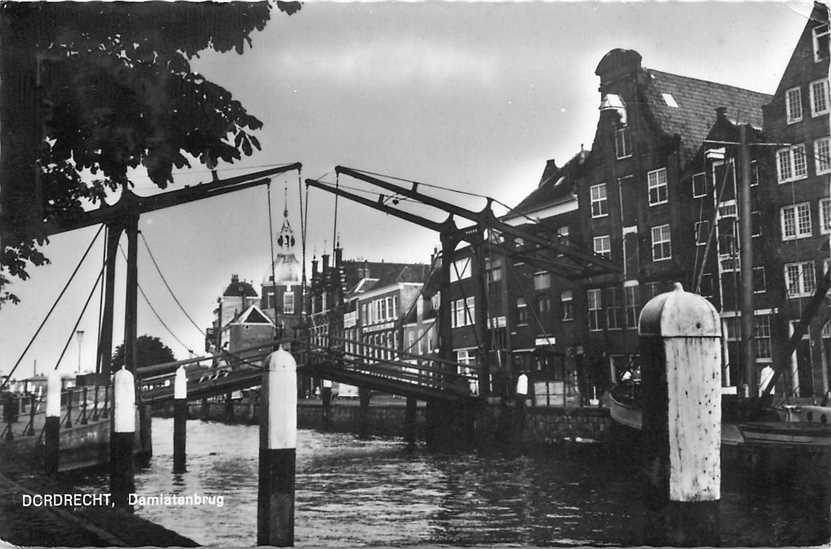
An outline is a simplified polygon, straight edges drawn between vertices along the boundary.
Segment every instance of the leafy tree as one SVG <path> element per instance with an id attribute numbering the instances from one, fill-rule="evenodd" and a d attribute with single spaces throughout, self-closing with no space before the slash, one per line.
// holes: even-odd
<path id="1" fill-rule="evenodd" d="M 137 338 L 136 343 L 136 367 L 140 367 L 175 361 L 176 360 L 171 349 L 162 343 L 158 337 L 143 335 Z M 117 346 L 113 354 L 111 362 L 111 367 L 113 371 L 121 368 L 124 364 L 124 350 L 123 344 Z"/>
<path id="2" fill-rule="evenodd" d="M 128 170 L 141 168 L 160 189 L 173 182 L 172 169 L 190 167 L 193 159 L 211 168 L 219 161 L 233 162 L 261 147 L 253 132 L 263 126 L 228 90 L 192 70 L 190 61 L 204 50 L 244 52 L 254 30 L 262 30 L 270 17 L 271 5 L 267 2 L 196 3 L 190 2 L 36 2 L 5 2 L 0 5 L 0 82 L 0 108 L 4 123 L 5 164 L 0 169 L 4 184 L 5 202 L 0 210 L 3 252 L 0 256 L 0 303 L 19 300 L 3 288 L 10 276 L 26 280 L 28 266 L 49 262 L 39 249 L 47 242 L 42 221 L 71 220 L 82 213 L 84 201 L 97 203 L 120 188 L 131 186 Z M 290 15 L 300 8 L 300 2 L 276 2 L 278 9 Z"/>

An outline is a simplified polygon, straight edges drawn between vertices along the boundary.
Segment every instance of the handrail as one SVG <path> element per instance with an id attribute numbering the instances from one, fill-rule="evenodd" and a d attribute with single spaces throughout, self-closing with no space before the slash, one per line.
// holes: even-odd
<path id="1" fill-rule="evenodd" d="M 61 403 L 63 411 L 59 421 L 64 428 L 73 428 L 73 405 L 82 411 L 76 422 L 80 425 L 85 425 L 89 423 L 89 415 L 87 411 L 89 404 L 88 386 L 83 386 L 81 392 L 72 388 L 61 391 Z M 18 408 L 20 416 L 27 409 L 28 420 L 17 435 L 27 437 L 35 435 L 35 417 L 45 415 L 46 392 L 39 396 L 35 394 L 17 396 L 25 403 Z M 102 386 L 96 385 L 93 398 L 93 406 L 92 421 L 109 417 L 109 386 Z M 16 417 L 14 422 L 5 421 L 6 425 L 0 433 L 0 437 L 10 440 L 15 436 L 13 425 L 18 422 Z M 105 387 L 103 405 L 99 405 L 99 387 Z M 43 427 L 39 432 L 42 436 Z"/>

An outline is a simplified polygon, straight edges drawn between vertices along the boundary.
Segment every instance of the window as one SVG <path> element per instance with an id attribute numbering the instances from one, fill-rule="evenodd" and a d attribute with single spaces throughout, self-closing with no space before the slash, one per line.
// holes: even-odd
<path id="1" fill-rule="evenodd" d="M 751 187 L 758 186 L 760 181 L 760 176 L 758 162 L 755 160 L 751 160 L 751 180 L 750 185 Z"/>
<path id="2" fill-rule="evenodd" d="M 648 172 L 648 182 L 649 204 L 651 206 L 662 204 L 668 202 L 668 193 L 666 168 L 659 169 Z"/>
<path id="3" fill-rule="evenodd" d="M 528 324 L 528 315 L 527 304 L 524 298 L 517 298 L 516 302 L 517 312 L 517 323 L 521 325 Z"/>
<path id="4" fill-rule="evenodd" d="M 551 303 L 550 296 L 546 294 L 541 294 L 536 297 L 537 307 L 537 311 L 541 314 L 550 313 L 551 309 Z"/>
<path id="5" fill-rule="evenodd" d="M 597 331 L 602 329 L 601 322 L 601 311 L 602 307 L 601 300 L 601 289 L 588 289 L 587 292 L 588 325 L 590 330 Z"/>
<path id="6" fill-rule="evenodd" d="M 826 137 L 814 141 L 815 170 L 817 175 L 823 174 L 831 172 L 831 138 Z"/>
<path id="7" fill-rule="evenodd" d="M 812 30 L 813 38 L 813 45 L 814 61 L 819 62 L 829 58 L 829 28 L 828 24 L 816 25 Z"/>
<path id="8" fill-rule="evenodd" d="M 778 180 L 780 183 L 802 179 L 807 176 L 807 165 L 805 155 L 805 148 L 804 144 L 799 144 L 791 147 L 777 150 L 777 164 Z"/>
<path id="9" fill-rule="evenodd" d="M 771 329 L 770 316 L 766 314 L 764 315 L 754 315 L 754 338 L 756 346 L 756 359 L 764 359 L 768 360 L 772 358 L 771 341 Z"/>
<path id="10" fill-rule="evenodd" d="M 784 268 L 785 274 L 785 284 L 788 298 L 803 297 L 811 296 L 816 288 L 816 277 L 814 263 L 810 261 L 805 262 L 785 264 Z"/>
<path id="11" fill-rule="evenodd" d="M 565 225 L 564 226 L 560 226 L 557 230 L 557 235 L 559 239 L 564 240 L 568 240 L 570 232 L 569 226 Z"/>
<path id="12" fill-rule="evenodd" d="M 398 314 L 398 296 L 392 296 L 392 308 L 391 306 L 392 315 L 391 313 L 392 318 L 397 318 Z"/>
<path id="13" fill-rule="evenodd" d="M 812 114 L 812 116 L 815 117 L 821 114 L 827 113 L 829 109 L 828 79 L 823 79 L 812 82 L 809 86 Z"/>
<path id="14" fill-rule="evenodd" d="M 760 211 L 751 211 L 751 225 L 752 237 L 758 237 L 762 235 L 762 219 Z"/>
<path id="15" fill-rule="evenodd" d="M 492 260 L 488 259 L 486 264 L 487 280 L 490 283 L 497 282 L 502 280 L 502 263 L 501 259 L 496 259 Z"/>
<path id="16" fill-rule="evenodd" d="M 827 234 L 831 232 L 831 199 L 825 199 L 820 200 L 820 220 L 821 224 L 820 229 L 822 234 Z"/>
<path id="17" fill-rule="evenodd" d="M 607 192 L 605 183 L 590 186 L 590 191 L 591 213 L 593 218 L 603 217 L 608 215 Z"/>
<path id="18" fill-rule="evenodd" d="M 470 257 L 466 258 L 462 258 L 455 261 L 453 263 L 450 267 L 450 281 L 454 282 L 468 278 L 471 276 L 471 272 Z"/>
<path id="19" fill-rule="evenodd" d="M 704 273 L 701 278 L 700 294 L 704 297 L 712 297 L 714 292 L 713 283 L 713 275 L 710 273 Z"/>
<path id="20" fill-rule="evenodd" d="M 630 157 L 632 153 L 630 134 L 628 126 L 618 129 L 615 133 L 615 142 L 616 158 L 619 159 Z"/>
<path id="21" fill-rule="evenodd" d="M 625 317 L 626 327 L 632 329 L 636 329 L 638 325 L 639 310 L 638 303 L 638 285 L 624 286 L 624 295 Z"/>
<path id="22" fill-rule="evenodd" d="M 706 182 L 706 174 L 703 172 L 692 175 L 692 192 L 693 198 L 698 198 L 703 197 L 707 195 Z"/>
<path id="23" fill-rule="evenodd" d="M 565 290 L 561 292 L 560 301 L 561 301 L 562 319 L 564 321 L 569 321 L 574 319 L 574 310 L 573 295 L 572 290 Z"/>
<path id="24" fill-rule="evenodd" d="M 704 221 L 695 222 L 694 229 L 695 240 L 696 246 L 701 246 L 706 245 L 707 240 L 709 235 L 709 221 L 706 220 Z"/>
<path id="25" fill-rule="evenodd" d="M 766 290 L 766 281 L 765 268 L 762 266 L 758 267 L 753 267 L 752 271 L 753 285 L 753 289 L 754 293 L 764 293 Z"/>
<path id="26" fill-rule="evenodd" d="M 603 257 L 610 260 L 611 258 L 611 252 L 610 235 L 601 235 L 603 236 L 593 237 L 593 243 L 594 253 Z"/>
<path id="27" fill-rule="evenodd" d="M 469 298 L 455 300 L 451 302 L 451 327 L 454 328 L 465 326 L 473 324 L 475 315 L 475 301 L 473 297 L 467 297 Z"/>
<path id="28" fill-rule="evenodd" d="M 661 261 L 671 259 L 671 248 L 670 225 L 666 224 L 651 228 L 652 244 L 652 253 L 653 261 Z"/>
<path id="29" fill-rule="evenodd" d="M 534 274 L 534 290 L 544 290 L 550 288 L 551 284 L 551 274 L 547 272 L 539 272 Z"/>
<path id="30" fill-rule="evenodd" d="M 802 108 L 801 89 L 797 86 L 796 88 L 792 88 L 786 91 L 786 116 L 788 125 L 802 120 Z"/>
<path id="31" fill-rule="evenodd" d="M 781 218 L 782 240 L 791 240 L 801 238 L 810 237 L 812 233 L 810 210 L 810 204 L 807 202 L 781 208 Z"/>
<path id="32" fill-rule="evenodd" d="M 295 306 L 294 297 L 294 292 L 288 291 L 283 294 L 283 313 L 289 315 L 294 313 Z"/>
<path id="33" fill-rule="evenodd" d="M 624 312 L 622 300 L 622 292 L 620 288 L 616 287 L 610 287 L 606 289 L 607 298 L 606 301 L 607 323 L 607 328 L 611 330 L 621 329 L 623 327 L 624 319 Z"/>

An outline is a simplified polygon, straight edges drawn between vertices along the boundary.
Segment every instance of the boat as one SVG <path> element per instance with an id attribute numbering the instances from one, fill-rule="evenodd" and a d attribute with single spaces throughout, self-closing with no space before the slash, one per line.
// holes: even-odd
<path id="1" fill-rule="evenodd" d="M 831 406 L 809 405 L 785 405 L 779 408 L 773 408 L 769 399 L 738 399 L 736 395 L 726 392 L 722 396 L 722 413 L 721 442 L 723 446 L 766 446 L 820 448 L 831 448 Z M 635 431 L 640 431 L 642 427 L 640 380 L 630 379 L 615 385 L 604 394 L 603 403 L 609 410 L 611 419 L 618 424 Z"/>

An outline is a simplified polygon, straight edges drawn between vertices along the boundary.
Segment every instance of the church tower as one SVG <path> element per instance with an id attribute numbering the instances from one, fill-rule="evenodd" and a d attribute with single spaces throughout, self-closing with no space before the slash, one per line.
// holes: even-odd
<path id="1" fill-rule="evenodd" d="M 273 321 L 278 328 L 283 327 L 285 335 L 291 335 L 290 329 L 297 325 L 301 319 L 302 293 L 302 266 L 297 256 L 298 239 L 296 238 L 289 219 L 287 188 L 284 193 L 285 199 L 282 224 L 279 232 L 274 240 L 275 248 L 274 263 L 263 279 L 261 297 L 261 308 Z"/>

